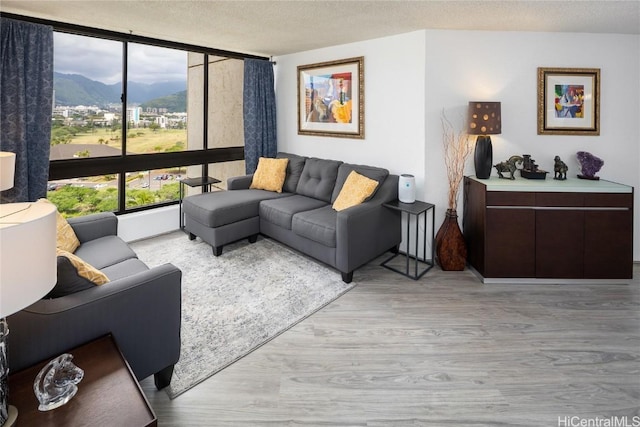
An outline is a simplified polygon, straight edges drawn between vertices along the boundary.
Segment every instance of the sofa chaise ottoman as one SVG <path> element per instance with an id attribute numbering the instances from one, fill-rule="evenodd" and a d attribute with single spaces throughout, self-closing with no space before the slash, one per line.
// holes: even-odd
<path id="1" fill-rule="evenodd" d="M 397 250 L 401 240 L 401 218 L 399 212 L 385 208 L 382 204 L 398 199 L 398 177 L 379 167 L 344 163 L 336 160 L 310 158 L 288 153 L 278 153 L 275 159 L 286 159 L 286 173 L 280 191 L 271 191 L 252 187 L 254 174 L 228 179 L 228 191 L 208 193 L 190 196 L 184 198 L 185 227 L 190 239 L 200 238 L 212 246 L 214 255 L 221 256 L 224 245 L 245 238 L 252 242 L 261 234 L 279 241 L 340 271 L 344 282 L 351 283 L 354 270 L 389 250 Z M 375 189 L 361 202 L 345 209 L 336 210 L 335 205 L 353 171 L 358 177 L 375 182 Z"/>

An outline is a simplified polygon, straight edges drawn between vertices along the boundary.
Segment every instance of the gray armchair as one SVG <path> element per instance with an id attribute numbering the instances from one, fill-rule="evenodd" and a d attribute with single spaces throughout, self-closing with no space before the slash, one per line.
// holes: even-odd
<path id="1" fill-rule="evenodd" d="M 91 286 L 83 290 L 73 289 L 72 293 L 49 299 L 43 299 L 8 318 L 10 333 L 8 337 L 8 361 L 10 370 L 15 372 L 41 361 L 52 358 L 71 349 L 108 333 L 112 334 L 139 381 L 154 373 L 156 386 L 159 390 L 170 383 L 174 364 L 178 361 L 180 352 L 181 300 L 181 271 L 170 263 L 149 269 L 117 235 L 117 218 L 112 212 L 68 220 L 82 245 L 74 253 L 106 274 L 110 282 L 100 286 Z M 69 273 L 66 258 L 58 257 L 58 283 L 54 289 L 62 289 Z"/>

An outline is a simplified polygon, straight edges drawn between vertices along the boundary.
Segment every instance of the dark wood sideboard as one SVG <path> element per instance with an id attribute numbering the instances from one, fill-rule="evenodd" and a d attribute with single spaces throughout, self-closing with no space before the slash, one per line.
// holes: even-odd
<path id="1" fill-rule="evenodd" d="M 564 181 L 552 180 L 502 179 L 491 177 L 487 181 L 465 176 L 464 191 L 463 231 L 468 249 L 468 262 L 485 283 L 509 281 L 534 282 L 554 281 L 558 282 L 612 280 L 632 279 L 633 259 L 633 187 L 603 180 L 594 181 L 571 178 Z"/>

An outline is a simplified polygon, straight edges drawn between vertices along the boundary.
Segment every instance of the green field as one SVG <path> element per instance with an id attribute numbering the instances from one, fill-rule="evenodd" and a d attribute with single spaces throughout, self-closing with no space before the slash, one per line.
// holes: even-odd
<path id="1" fill-rule="evenodd" d="M 106 175 L 102 176 L 78 178 L 74 180 L 68 180 L 49 190 L 46 197 L 53 202 L 64 217 L 71 217 L 106 211 L 114 211 L 118 209 L 118 197 L 117 180 L 115 175 Z M 187 131 L 183 129 L 130 129 L 127 134 L 127 149 L 129 153 L 143 154 L 185 150 L 187 145 Z M 127 209 L 142 206 L 171 201 L 178 199 L 178 182 L 162 182 L 153 180 L 150 175 L 147 180 L 142 173 L 128 175 L 127 179 L 125 200 Z M 60 128 L 52 132 L 52 141 L 61 135 L 66 135 L 64 144 L 74 145 L 79 144 L 99 145 L 104 144 L 117 149 L 122 149 L 121 129 L 113 130 L 109 128 L 74 129 L 72 134 L 69 129 Z M 168 168 L 163 170 L 155 170 L 154 174 L 170 173 L 179 175 L 184 172 L 178 168 Z M 149 183 L 153 188 L 141 188 L 144 182 Z M 100 188 L 97 184 L 105 186 Z"/>
<path id="2" fill-rule="evenodd" d="M 187 146 L 187 133 L 186 129 L 162 129 L 154 130 L 141 128 L 139 129 L 130 129 L 127 134 L 127 151 L 139 154 L 154 153 L 169 151 L 183 151 Z M 70 144 L 105 144 L 115 148 L 122 148 L 121 130 L 112 131 L 110 128 L 95 128 L 91 131 L 85 131 L 79 132 L 70 137 Z"/>

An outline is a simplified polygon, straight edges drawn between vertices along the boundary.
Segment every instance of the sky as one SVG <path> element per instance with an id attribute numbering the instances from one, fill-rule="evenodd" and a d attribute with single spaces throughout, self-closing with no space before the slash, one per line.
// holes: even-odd
<path id="1" fill-rule="evenodd" d="M 90 79 L 99 81 L 106 84 L 119 83 L 122 79 L 122 42 L 54 32 L 54 71 L 66 74 L 80 74 Z M 166 81 L 187 81 L 187 52 L 179 50 L 130 43 L 128 63 L 129 67 L 128 74 L 129 81 L 151 84 Z"/>

